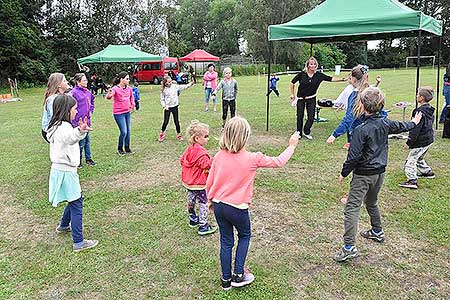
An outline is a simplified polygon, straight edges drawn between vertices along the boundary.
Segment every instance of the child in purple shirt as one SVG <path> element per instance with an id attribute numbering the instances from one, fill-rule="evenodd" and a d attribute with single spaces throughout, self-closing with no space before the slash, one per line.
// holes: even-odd
<path id="1" fill-rule="evenodd" d="M 75 87 L 70 93 L 77 102 L 77 113 L 75 117 L 72 121 L 72 125 L 74 128 L 78 126 L 78 122 L 81 118 L 83 121 L 86 117 L 88 126 L 91 126 L 91 116 L 94 111 L 94 95 L 88 90 L 87 86 L 88 82 L 87 78 L 84 73 L 77 73 L 73 78 L 73 83 Z M 80 148 L 80 163 L 78 167 L 82 168 L 82 157 L 83 149 L 85 153 L 86 164 L 90 166 L 95 166 L 96 164 L 92 159 L 90 144 L 90 135 L 89 131 L 84 139 L 80 140 L 79 144 Z"/>

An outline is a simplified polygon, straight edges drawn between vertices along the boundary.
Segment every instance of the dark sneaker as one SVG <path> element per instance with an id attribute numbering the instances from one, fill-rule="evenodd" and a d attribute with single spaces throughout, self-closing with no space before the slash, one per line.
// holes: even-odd
<path id="1" fill-rule="evenodd" d="M 234 287 L 241 287 L 249 284 L 253 282 L 255 278 L 255 276 L 247 270 L 243 272 L 245 273 L 239 274 L 234 274 L 232 275 L 231 286 Z"/>
<path id="2" fill-rule="evenodd" d="M 194 228 L 198 226 L 199 224 L 199 220 L 198 216 L 190 216 L 189 219 L 189 226 L 192 228 Z"/>
<path id="3" fill-rule="evenodd" d="M 117 152 L 119 156 L 124 156 L 126 154 L 123 150 L 119 149 Z"/>
<path id="4" fill-rule="evenodd" d="M 134 151 L 129 148 L 126 148 L 125 150 L 125 154 L 129 154 L 130 155 L 136 153 Z"/>
<path id="5" fill-rule="evenodd" d="M 221 285 L 223 290 L 230 290 L 232 288 L 231 283 L 232 279 L 231 281 L 231 278 L 227 280 L 224 280 L 222 277 L 221 279 Z"/>
<path id="6" fill-rule="evenodd" d="M 56 228 L 56 233 L 64 233 L 71 232 L 71 228 L 70 225 L 66 227 L 61 227 L 63 226 L 59 225 Z"/>
<path id="7" fill-rule="evenodd" d="M 82 169 L 83 167 L 84 166 L 80 163 L 78 166 L 78 169 Z"/>
<path id="8" fill-rule="evenodd" d="M 92 248 L 98 245 L 98 240 L 85 240 L 82 242 L 84 243 L 79 246 L 73 246 L 73 250 L 74 252 L 78 252 Z"/>
<path id="9" fill-rule="evenodd" d="M 217 227 L 212 227 L 211 225 L 207 224 L 206 225 L 200 226 L 198 230 L 198 234 L 201 235 L 206 235 L 214 233 L 217 229 Z"/>
<path id="10" fill-rule="evenodd" d="M 413 189 L 418 189 L 418 187 L 417 180 L 407 180 L 406 182 L 402 183 L 399 184 L 400 187 L 408 188 Z"/>
<path id="11" fill-rule="evenodd" d="M 360 235 L 365 238 L 368 239 L 374 240 L 374 241 L 382 243 L 385 239 L 384 232 L 382 231 L 376 233 L 371 229 L 372 230 L 362 231 L 361 230 Z"/>
<path id="12" fill-rule="evenodd" d="M 355 246 L 353 246 L 348 250 L 347 250 L 344 245 L 341 249 L 341 251 L 334 256 L 334 260 L 337 262 L 343 262 L 349 259 L 355 258 L 359 256 L 359 252 Z"/>
<path id="13" fill-rule="evenodd" d="M 90 166 L 94 166 L 97 164 L 91 159 L 87 160 L 86 159 L 86 164 Z"/>
<path id="14" fill-rule="evenodd" d="M 430 172 L 423 174 L 418 175 L 419 178 L 426 178 L 430 179 L 435 178 L 435 176 L 434 172 L 430 171 Z"/>

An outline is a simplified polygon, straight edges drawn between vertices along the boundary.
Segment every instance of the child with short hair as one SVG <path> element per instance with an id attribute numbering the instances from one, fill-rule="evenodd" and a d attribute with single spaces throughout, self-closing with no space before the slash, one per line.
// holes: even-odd
<path id="1" fill-rule="evenodd" d="M 249 246 L 251 233 L 249 213 L 248 209 L 252 201 L 254 179 L 258 168 L 274 168 L 284 166 L 293 154 L 298 143 L 299 132 L 294 133 L 289 140 L 289 146 L 277 157 L 269 157 L 260 152 L 254 153 L 247 151 L 247 146 L 251 131 L 249 123 L 243 117 L 234 117 L 226 123 L 219 142 L 220 150 L 215 156 L 209 174 L 206 184 L 208 199 L 213 208 L 220 234 L 220 257 L 222 273 L 221 281 L 223 290 L 227 290 L 232 287 L 239 287 L 249 284 L 254 280 L 254 275 L 244 270 L 245 262 Z M 234 244 L 234 227 L 238 233 L 238 241 L 235 260 L 234 272 L 231 271 L 232 257 L 232 251 Z"/>
<path id="2" fill-rule="evenodd" d="M 222 96 L 222 104 L 223 108 L 222 121 L 223 119 L 222 128 L 223 128 L 227 119 L 228 107 L 230 108 L 230 115 L 232 119 L 235 115 L 236 105 L 236 100 L 238 91 L 238 87 L 237 82 L 232 76 L 232 68 L 226 67 L 223 72 L 224 79 L 221 80 L 217 87 L 213 92 L 213 96 L 215 97 L 217 93 L 220 89 L 223 89 Z"/>
<path id="3" fill-rule="evenodd" d="M 343 237 L 344 245 L 339 253 L 333 257 L 338 263 L 359 256 L 355 243 L 360 208 L 363 200 L 370 217 L 371 229 L 360 233 L 362 237 L 379 242 L 383 242 L 385 238 L 382 228 L 380 212 L 378 206 L 378 195 L 384 180 L 388 149 L 388 135 L 413 129 L 421 121 L 422 113 L 418 112 L 410 122 L 392 121 L 380 114 L 384 106 L 385 97 L 381 90 L 375 87 L 369 87 L 362 92 L 360 99 L 365 115 L 363 123 L 354 129 L 352 142 L 350 146 L 346 161 L 343 165 L 339 179 L 340 183 L 353 171 L 353 176 L 347 201 L 344 212 L 345 218 L 344 222 L 345 232 Z"/>
<path id="4" fill-rule="evenodd" d="M 428 103 L 434 98 L 434 91 L 432 87 L 427 86 L 419 88 L 417 95 L 417 100 L 419 107 L 413 110 L 413 117 L 417 112 L 421 112 L 423 116 L 420 122 L 416 127 L 409 131 L 408 139 L 405 146 L 410 149 L 408 157 L 404 167 L 405 174 L 407 177 L 407 181 L 399 185 L 402 187 L 413 189 L 417 189 L 418 185 L 417 181 L 418 177 L 423 178 L 434 178 L 435 176 L 430 166 L 425 162 L 424 158 L 434 140 L 434 132 L 433 128 L 434 114 L 435 109 Z"/>
<path id="5" fill-rule="evenodd" d="M 170 114 L 174 115 L 173 116 L 177 134 L 177 140 L 182 141 L 183 139 L 179 122 L 178 110 L 179 104 L 179 95 L 181 90 L 189 88 L 194 85 L 191 83 L 185 86 L 181 86 L 176 84 L 172 84 L 172 78 L 166 74 L 163 78 L 161 85 L 161 94 L 160 101 L 162 106 L 164 110 L 164 119 L 162 125 L 161 131 L 159 135 L 159 142 L 164 141 L 165 137 L 165 131 L 167 127 L 170 118 Z"/>
<path id="6" fill-rule="evenodd" d="M 68 203 L 64 210 L 60 225 L 56 229 L 56 233 L 61 233 L 72 232 L 73 244 L 73 251 L 77 252 L 92 248 L 98 244 L 98 240 L 85 240 L 83 237 L 83 198 L 81 194 L 81 189 L 77 172 L 77 168 L 80 162 L 80 154 L 79 141 L 82 140 L 91 129 L 87 122 L 87 118 L 80 119 L 78 127 L 73 128 L 71 122 L 75 117 L 77 113 L 77 102 L 72 96 L 65 94 L 56 97 L 53 104 L 53 115 L 48 126 L 48 130 L 47 137 L 50 143 L 50 159 L 52 163 L 49 181 L 49 200 L 55 208 L 59 203 L 67 201 Z"/>
<path id="7" fill-rule="evenodd" d="M 140 92 L 138 88 L 139 84 L 138 81 L 134 81 L 134 87 L 132 89 L 135 105 L 136 112 L 137 111 L 138 111 L 140 107 L 139 105 L 140 103 Z"/>
<path id="8" fill-rule="evenodd" d="M 277 82 L 281 79 L 274 73 L 272 73 L 269 84 L 269 91 L 266 96 L 271 95 L 269 94 L 273 91 L 276 95 L 278 98 L 279 96 L 279 92 L 277 88 Z"/>
<path id="9" fill-rule="evenodd" d="M 213 227 L 207 222 L 208 208 L 208 201 L 205 188 L 209 170 L 212 163 L 212 159 L 205 148 L 204 148 L 208 142 L 209 138 L 209 126 L 194 119 L 187 129 L 188 140 L 190 144 L 183 154 L 180 159 L 180 163 L 182 167 L 181 175 L 183 185 L 187 190 L 189 221 L 190 227 L 194 228 L 198 226 L 198 235 L 204 235 L 213 233 L 218 229 Z M 195 205 L 198 200 L 199 207 L 199 213 L 197 217 L 195 210 Z"/>

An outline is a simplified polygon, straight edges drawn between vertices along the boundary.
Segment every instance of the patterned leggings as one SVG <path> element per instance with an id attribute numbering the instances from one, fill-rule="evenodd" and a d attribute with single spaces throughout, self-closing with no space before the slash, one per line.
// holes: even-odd
<path id="1" fill-rule="evenodd" d="M 199 226 L 203 226 L 207 224 L 207 219 L 208 211 L 206 190 L 187 190 L 188 208 L 189 215 L 190 219 L 196 219 L 195 206 L 196 202 L 200 203 L 199 204 L 199 216 L 198 214 L 199 222 Z"/>

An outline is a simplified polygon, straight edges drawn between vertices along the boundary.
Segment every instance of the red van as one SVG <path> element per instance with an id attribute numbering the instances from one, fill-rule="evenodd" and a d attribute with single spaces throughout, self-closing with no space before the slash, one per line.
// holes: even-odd
<path id="1" fill-rule="evenodd" d="M 164 75 L 168 75 L 169 71 L 173 71 L 176 76 L 180 71 L 180 67 L 177 58 L 171 57 L 165 57 L 162 61 L 146 62 L 141 62 L 136 65 L 134 71 L 133 76 L 133 80 L 140 82 L 152 82 L 155 84 L 159 84 L 161 81 Z"/>

